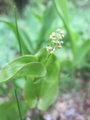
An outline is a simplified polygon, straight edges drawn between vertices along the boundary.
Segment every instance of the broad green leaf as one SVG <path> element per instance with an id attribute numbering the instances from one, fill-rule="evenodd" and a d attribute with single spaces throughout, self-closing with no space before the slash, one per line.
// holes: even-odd
<path id="1" fill-rule="evenodd" d="M 33 45 L 31 41 L 31 39 L 29 33 L 24 30 L 22 30 L 21 33 L 22 37 L 24 37 L 23 40 L 24 44 L 25 44 L 29 51 L 33 52 L 34 50 Z"/>
<path id="2" fill-rule="evenodd" d="M 23 56 L 18 58 L 4 66 L 0 71 L 0 82 L 3 82 L 8 80 L 12 78 L 17 72 L 18 71 L 21 69 L 22 69 L 23 66 L 31 62 L 37 61 L 36 60 L 36 58 L 34 56 L 30 55 L 25 55 L 27 56 Z"/>
<path id="3" fill-rule="evenodd" d="M 51 27 L 55 18 L 56 12 L 53 5 L 52 4 L 48 4 L 50 5 L 46 6 L 46 8 L 43 14 L 44 15 L 43 18 L 42 23 L 42 27 L 40 31 L 40 34 L 37 41 L 38 41 L 36 51 L 39 50 L 46 41 L 46 36 L 50 27 Z M 48 20 L 48 18 L 49 18 L 49 19 Z"/>
<path id="4" fill-rule="evenodd" d="M 68 34 L 69 38 L 72 51 L 73 56 L 74 60 L 76 56 L 76 49 L 77 51 L 76 43 L 75 39 L 76 39 L 74 34 L 70 26 L 69 21 L 68 9 L 67 6 L 68 8 L 67 4 L 67 0 L 53 0 L 54 5 L 58 14 L 60 18 L 64 24 L 64 26 Z"/>
<path id="5" fill-rule="evenodd" d="M 29 107 L 32 108 L 36 107 L 37 101 L 37 90 L 34 82 L 34 78 L 29 76 L 28 75 L 27 80 L 25 83 L 24 95 L 26 100 L 28 100 L 29 104 Z"/>
<path id="6" fill-rule="evenodd" d="M 36 77 L 41 77 L 45 75 L 46 74 L 46 70 L 43 65 L 39 62 L 36 62 L 36 58 L 34 56 L 28 55 L 26 56 L 20 57 L 13 61 L 9 63 L 4 67 L 0 70 L 0 82 L 9 81 L 7 80 L 16 79 L 18 77 L 23 77 L 29 75 Z"/>
<path id="7" fill-rule="evenodd" d="M 41 50 L 38 55 L 39 59 L 38 58 L 39 62 L 41 60 L 44 65 L 46 66 L 47 72 L 45 76 L 43 77 L 39 77 L 35 79 L 35 78 L 29 76 L 28 78 L 27 76 L 27 80 L 25 85 L 25 89 L 24 94 L 25 92 L 25 98 L 28 100 L 29 104 L 30 107 L 33 108 L 37 107 L 39 109 L 44 111 L 48 109 L 53 102 L 54 102 L 58 92 L 58 80 L 59 70 L 57 64 L 55 55 L 50 55 L 46 61 L 47 56 L 45 59 L 42 55 L 43 51 L 45 53 L 46 50 L 44 49 L 41 53 Z M 45 60 L 45 61 L 42 60 L 46 59 Z M 45 55 L 46 57 L 46 54 Z"/>
<path id="8" fill-rule="evenodd" d="M 67 0 L 53 0 L 53 1 L 55 4 L 60 13 L 61 18 L 65 20 L 65 22 L 66 20 L 69 25 L 69 18 L 68 14 L 69 16 L 68 11 Z"/>
<path id="9" fill-rule="evenodd" d="M 51 106 L 53 102 L 54 102 L 58 92 L 58 86 L 59 84 L 58 81 L 59 83 L 58 79 L 59 75 L 59 71 L 56 60 L 56 57 L 52 54 L 48 59 L 48 60 L 46 64 L 47 72 L 46 77 L 42 80 L 41 85 L 39 97 L 38 106 L 37 104 L 38 109 L 45 111 L 46 110 L 50 107 L 50 104 Z"/>
<path id="10" fill-rule="evenodd" d="M 42 77 L 35 78 L 30 76 L 29 77 L 28 75 L 27 80 L 25 84 L 25 87 L 24 92 L 26 100 L 28 100 L 30 108 L 32 108 L 36 107 L 36 106 L 38 103 L 40 88 L 40 86 L 43 79 Z M 46 49 L 42 49 L 36 54 L 36 58 L 37 57 L 39 62 L 44 63 L 45 63 L 48 56 L 48 53 Z"/>
<path id="11" fill-rule="evenodd" d="M 20 120 L 17 106 L 16 101 L 7 101 L 9 102 L 5 102 L 1 104 L 0 105 L 0 120 Z M 23 120 L 25 117 L 27 112 L 29 107 L 28 107 L 26 102 L 21 102 L 20 100 L 20 104 Z"/>
<path id="12" fill-rule="evenodd" d="M 46 70 L 44 66 L 39 62 L 33 62 L 29 63 L 23 66 L 22 67 L 20 70 L 19 69 L 15 75 L 15 77 L 18 76 L 16 77 L 30 76 L 35 77 L 33 78 L 44 77 L 46 74 Z"/>
<path id="13" fill-rule="evenodd" d="M 33 46 L 32 46 L 30 39 L 28 39 L 28 35 L 26 35 L 26 33 L 20 29 L 20 32 L 17 30 L 17 28 L 16 28 L 15 24 L 11 22 L 8 22 L 8 21 L 2 20 L 2 22 L 6 24 L 6 26 L 8 26 L 15 36 L 15 35 L 16 39 L 20 45 L 20 43 L 23 51 L 23 53 L 26 53 L 27 54 L 27 53 L 31 53 L 31 49 L 33 49 Z M 19 34 L 19 37 L 18 37 L 18 34 Z M 24 35 L 24 38 L 23 38 Z M 18 32 L 19 32 L 19 33 Z"/>
<path id="14" fill-rule="evenodd" d="M 85 59 L 86 56 L 89 51 L 90 53 L 90 39 L 86 40 L 78 49 L 77 54 L 75 61 L 76 65 L 82 64 Z"/>

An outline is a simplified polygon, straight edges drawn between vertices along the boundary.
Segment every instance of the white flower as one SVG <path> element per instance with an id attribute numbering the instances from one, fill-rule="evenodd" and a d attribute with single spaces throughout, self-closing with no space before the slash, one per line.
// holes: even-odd
<path id="1" fill-rule="evenodd" d="M 62 30 L 59 28 L 57 28 L 56 32 L 60 33 Z"/>
<path id="2" fill-rule="evenodd" d="M 54 32 L 50 35 L 49 39 L 50 37 L 50 40 L 55 40 L 56 38 L 56 33 Z"/>
<path id="3" fill-rule="evenodd" d="M 61 45 L 62 44 L 65 42 L 61 41 Z"/>
<path id="4" fill-rule="evenodd" d="M 49 53 L 53 53 L 57 48 L 61 48 L 61 46 L 63 43 L 62 39 L 64 36 L 64 35 L 63 31 L 59 28 L 54 32 L 52 32 L 49 38 L 50 38 L 50 46 L 46 47 L 46 48 Z"/>
<path id="5" fill-rule="evenodd" d="M 51 35 L 53 36 L 51 37 L 53 37 L 57 36 L 56 35 L 55 31 L 54 33 L 53 31 Z"/>
<path id="6" fill-rule="evenodd" d="M 55 50 L 56 49 L 50 46 L 47 46 L 46 48 L 49 53 L 53 53 Z"/>
<path id="7" fill-rule="evenodd" d="M 61 48 L 63 46 L 59 45 L 58 44 L 58 48 Z"/>
<path id="8" fill-rule="evenodd" d="M 53 40 L 55 41 L 52 41 L 53 43 L 58 44 L 61 42 L 57 41 Z"/>

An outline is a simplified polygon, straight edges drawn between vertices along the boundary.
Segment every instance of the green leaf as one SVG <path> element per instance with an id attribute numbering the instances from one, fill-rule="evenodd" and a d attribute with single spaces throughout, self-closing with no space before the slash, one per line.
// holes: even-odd
<path id="1" fill-rule="evenodd" d="M 21 34 L 23 38 L 23 41 L 28 50 L 32 52 L 34 51 L 33 44 L 32 44 L 30 36 L 28 32 L 24 30 L 23 31 L 22 29 Z"/>
<path id="2" fill-rule="evenodd" d="M 58 14 L 60 18 L 61 19 L 62 19 L 63 24 L 64 22 L 64 26 L 68 34 L 69 38 L 72 51 L 73 57 L 74 59 L 76 56 L 76 51 L 77 49 L 76 44 L 76 40 L 75 42 L 76 38 L 70 26 L 69 19 L 68 11 L 67 0 L 53 0 L 54 5 Z"/>
<path id="3" fill-rule="evenodd" d="M 37 41 L 38 41 L 36 51 L 39 50 L 46 41 L 46 36 L 50 27 L 52 26 L 53 22 L 55 19 L 55 17 L 56 13 L 53 5 L 52 4 L 48 4 L 50 5 L 46 6 L 46 9 L 45 9 L 42 23 L 42 27 L 40 33 L 40 34 Z M 48 18 L 49 18 L 49 19 L 48 20 Z M 46 21 L 47 21 L 47 22 L 46 23 Z"/>
<path id="4" fill-rule="evenodd" d="M 27 80 L 25 83 L 24 95 L 26 100 L 28 100 L 29 104 L 29 107 L 32 108 L 36 107 L 37 101 L 37 92 L 36 87 L 34 83 L 34 78 L 29 76 L 28 75 Z"/>
<path id="5" fill-rule="evenodd" d="M 34 56 L 30 55 L 25 55 L 27 56 L 23 56 L 18 58 L 4 66 L 0 71 L 0 82 L 3 82 L 11 79 L 17 72 L 18 71 L 21 69 L 22 69 L 23 66 L 31 62 L 37 61 L 36 60 L 36 58 Z"/>
<path id="6" fill-rule="evenodd" d="M 32 52 L 31 49 L 33 50 L 33 47 L 30 40 L 28 35 L 22 30 L 19 31 L 21 32 L 18 31 L 14 23 L 3 20 L 2 19 L 3 24 L 4 22 L 7 27 L 8 25 L 8 28 L 12 31 L 15 36 L 17 41 L 18 41 L 19 45 L 20 43 L 24 54 L 26 53 L 27 54 Z M 18 34 L 18 32 L 19 32 L 19 33 Z M 19 36 L 18 37 L 18 35 L 19 35 Z"/>
<path id="7" fill-rule="evenodd" d="M 48 58 L 48 60 L 46 56 L 48 55 L 46 53 L 48 52 L 44 49 L 37 54 L 38 58 L 38 60 L 42 62 L 46 67 L 47 71 L 47 75 L 46 73 L 45 77 L 40 77 L 36 78 L 36 79 L 30 76 L 27 77 L 27 81 L 26 81 L 24 93 L 25 93 L 25 98 L 28 100 L 29 104 L 30 107 L 33 108 L 37 107 L 39 109 L 43 111 L 47 110 L 50 106 L 54 102 L 58 92 L 58 84 L 59 86 L 58 81 L 59 70 L 58 68 L 55 55 L 50 55 Z M 44 52 L 45 54 L 45 55 L 44 57 L 43 54 Z M 44 60 L 45 58 L 45 62 Z"/>
<path id="8" fill-rule="evenodd" d="M 77 54 L 75 61 L 76 65 L 79 66 L 77 65 L 82 64 L 85 59 L 86 56 L 89 51 L 90 53 L 90 39 L 86 40 L 78 49 Z"/>
<path id="9" fill-rule="evenodd" d="M 0 104 L 0 120 L 20 120 L 18 112 L 17 105 L 15 101 L 9 101 L 7 102 L 2 103 L 4 104 Z M 27 111 L 29 107 L 28 107 L 26 102 L 23 101 L 22 103 L 20 100 L 20 104 L 23 120 L 25 118 Z"/>
<path id="10" fill-rule="evenodd" d="M 18 76 L 16 77 L 30 76 L 35 77 L 33 78 L 44 77 L 46 74 L 46 70 L 44 66 L 39 62 L 33 62 L 29 63 L 23 66 L 22 67 L 20 70 L 19 69 L 15 75 L 15 77 Z"/>
<path id="11" fill-rule="evenodd" d="M 58 85 L 59 85 L 58 81 L 59 83 L 58 79 L 59 75 L 59 71 L 56 60 L 56 57 L 52 54 L 48 59 L 48 60 L 46 64 L 47 72 L 46 77 L 42 80 L 41 85 L 39 97 L 38 106 L 37 105 L 38 109 L 39 109 L 44 111 L 48 109 L 52 104 L 55 100 L 58 92 Z"/>
<path id="12" fill-rule="evenodd" d="M 61 18 L 65 20 L 65 22 L 66 20 L 69 25 L 69 21 L 68 10 L 67 0 L 52 0 L 54 1 L 56 6 L 59 11 Z"/>
<path id="13" fill-rule="evenodd" d="M 38 62 L 36 62 L 36 58 L 34 56 L 28 55 L 26 56 L 24 56 L 20 57 L 13 61 L 9 63 L 4 67 L 0 70 L 0 82 L 8 81 L 9 80 L 16 79 L 18 77 L 23 77 L 29 75 L 36 77 L 40 77 L 45 75 L 46 74 L 46 70 L 42 64 Z"/>
<path id="14" fill-rule="evenodd" d="M 30 108 L 32 108 L 36 107 L 36 106 L 38 103 L 40 88 L 41 83 L 43 79 L 43 78 L 39 76 L 38 78 L 33 77 L 29 76 L 28 75 L 27 80 L 25 83 L 25 87 L 24 92 L 26 100 L 28 100 Z M 36 54 L 36 58 L 37 57 L 39 62 L 44 63 L 45 63 L 46 60 L 48 56 L 48 53 L 46 49 L 42 49 Z"/>
<path id="15" fill-rule="evenodd" d="M 36 54 L 36 58 L 37 57 L 39 62 L 45 63 L 48 58 L 49 54 L 47 50 L 45 49 L 47 48 L 42 48 L 44 49 L 40 49 L 40 51 Z"/>

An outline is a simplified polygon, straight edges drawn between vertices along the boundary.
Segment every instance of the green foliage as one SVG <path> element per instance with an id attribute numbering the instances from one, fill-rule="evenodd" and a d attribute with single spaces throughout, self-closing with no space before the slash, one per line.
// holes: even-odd
<path id="1" fill-rule="evenodd" d="M 86 40 L 84 40 L 83 45 L 82 43 L 79 47 L 78 45 L 76 39 L 77 41 L 77 36 L 76 35 L 80 36 L 79 35 L 78 33 L 74 33 L 72 29 L 71 29 L 69 17 L 68 10 L 67 1 L 66 0 L 60 1 L 62 0 L 53 0 L 53 2 L 55 6 L 57 12 L 59 16 L 62 20 L 62 21 L 64 24 L 64 26 L 66 30 L 69 37 L 69 39 L 71 47 L 70 46 L 73 58 L 73 61 L 69 60 L 71 61 L 71 66 L 73 63 L 73 67 L 72 65 L 73 69 L 79 68 L 78 67 L 79 63 L 80 65 L 84 60 L 85 62 L 85 57 L 90 50 L 89 43 L 90 45 L 90 39 Z M 65 62 L 67 61 L 68 62 L 66 59 Z M 64 65 L 64 62 L 63 63 Z"/>
<path id="2" fill-rule="evenodd" d="M 12 31 L 15 36 L 17 41 L 21 47 L 20 49 L 22 49 L 23 53 L 23 54 L 27 54 L 32 53 L 33 47 L 29 37 L 28 36 L 26 32 L 21 30 L 21 33 L 19 33 L 19 31 L 17 27 L 17 22 L 16 25 L 14 23 L 3 20 L 1 22 L 5 23 L 6 25 L 7 26 L 8 26 L 11 31 Z"/>
<path id="3" fill-rule="evenodd" d="M 83 43 L 78 49 L 76 60 L 75 62 L 77 66 L 78 66 L 84 62 L 85 61 L 85 57 L 87 57 L 87 53 L 89 53 L 90 51 L 90 39 L 87 39 L 87 40 L 83 42 Z"/>
<path id="4" fill-rule="evenodd" d="M 60 14 L 61 18 L 65 21 L 62 21 L 67 23 L 65 24 L 69 24 L 69 20 L 68 9 L 67 1 L 66 0 L 60 1 L 62 0 L 53 0 L 54 3 L 57 9 Z"/>
<path id="5" fill-rule="evenodd" d="M 43 43 L 44 45 L 46 41 L 46 37 L 49 29 L 48 28 L 52 27 L 53 22 L 55 18 L 55 14 L 56 15 L 54 8 L 53 10 L 54 6 L 51 4 L 48 6 L 47 6 L 44 12 L 44 15 L 42 19 L 42 27 L 41 28 L 39 37 L 37 41 L 38 41 L 36 49 L 36 51 L 40 49 L 43 45 Z M 48 18 L 49 18 L 49 19 L 48 20 Z"/>
<path id="6" fill-rule="evenodd" d="M 75 36 L 74 36 L 73 32 L 70 26 L 69 15 L 68 15 L 68 7 L 67 7 L 67 1 L 65 0 L 62 1 L 61 0 L 53 0 L 53 3 L 54 3 L 57 12 L 59 16 L 62 19 L 62 22 L 64 23 L 65 28 L 67 32 L 68 33 L 69 39 L 70 40 L 70 45 L 71 45 L 72 53 L 73 54 L 73 57 L 75 59 L 75 56 L 76 56 L 76 50 L 78 49 L 76 48 L 77 46 L 76 47 Z M 65 5 L 65 6 L 64 5 Z M 64 6 L 64 7 L 63 7 Z"/>
<path id="7" fill-rule="evenodd" d="M 10 63 L 8 63 L 5 67 L 4 66 L 0 72 L 0 82 L 6 81 L 14 79 L 18 77 L 24 77 L 28 75 L 35 76 L 35 77 L 39 77 L 40 76 L 41 77 L 45 75 L 45 69 L 42 64 L 41 64 L 38 62 L 33 62 L 37 60 L 34 59 L 36 58 L 30 55 L 29 57 L 29 55 L 27 56 L 19 57 L 19 58 Z"/>
<path id="8" fill-rule="evenodd" d="M 41 84 L 40 93 L 40 99 L 38 104 L 38 108 L 41 110 L 47 110 L 48 109 L 48 105 L 49 106 L 55 101 L 58 91 L 58 87 L 59 83 L 58 79 L 59 73 L 59 69 L 57 65 L 56 58 L 53 54 L 48 58 L 48 61 L 46 62 L 47 74 L 45 78 Z"/>
<path id="9" fill-rule="evenodd" d="M 17 87 L 18 86 L 22 86 L 22 83 L 24 87 L 19 88 L 19 89 L 23 89 L 24 93 L 24 98 L 28 103 L 28 107 L 32 108 L 36 108 L 42 111 L 44 111 L 48 109 L 53 103 L 54 102 L 58 92 L 59 80 L 59 73 L 61 77 L 60 88 L 60 92 L 64 91 L 65 92 L 74 88 L 78 88 L 80 83 L 75 81 L 77 72 L 81 72 L 81 75 L 84 79 L 84 77 L 88 79 L 90 77 L 89 73 L 90 69 L 90 62 L 85 61 L 88 57 L 87 56 L 90 52 L 90 40 L 87 29 L 90 29 L 86 26 L 89 26 L 90 19 L 87 13 L 89 10 L 87 11 L 83 10 L 83 15 L 79 10 L 79 8 L 74 8 L 75 6 L 71 8 L 70 7 L 71 4 L 69 5 L 67 0 L 55 0 L 48 2 L 45 5 L 36 1 L 33 1 L 37 4 L 31 4 L 30 8 L 26 12 L 26 21 L 24 21 L 20 19 L 15 18 L 15 22 L 11 22 L 5 18 L 5 20 L 0 21 L 0 28 L 3 22 L 5 26 L 2 27 L 0 31 L 0 67 L 6 62 L 10 61 L 17 54 L 20 54 L 22 51 L 22 56 L 15 59 L 4 66 L 0 71 L 0 83 L 7 82 L 7 83 L 11 82 L 11 80 L 15 81 Z M 49 54 L 46 49 L 40 49 L 47 45 L 48 43 L 48 37 L 49 35 L 56 27 L 60 27 L 64 29 L 65 33 L 64 43 L 63 47 L 60 51 L 56 51 L 57 57 L 55 56 L 54 54 L 50 55 Z M 14 118 L 18 120 L 18 111 L 16 110 L 16 106 L 14 102 L 10 103 L 4 103 L 0 105 L 0 119 L 5 120 L 14 120 Z M 13 33 L 16 39 L 16 42 L 13 42 L 13 37 L 9 38 Z M 3 93 L 3 89 L 5 88 L 1 83 L 0 92 L 1 93 Z M 22 115 L 27 114 L 25 109 L 24 114 L 21 110 Z M 21 79 L 20 83 L 17 82 L 19 77 Z M 19 46 L 20 52 L 18 52 L 17 45 Z M 13 110 L 15 114 L 12 116 L 11 114 Z M 6 39 L 10 39 L 10 40 L 6 43 Z M 23 83 L 21 82 L 23 77 L 24 78 Z M 13 48 L 15 52 L 14 56 L 13 53 Z M 10 96 L 12 92 L 10 91 L 9 95 Z M 23 110 L 21 103 L 20 102 L 21 108 Z M 5 59 L 5 61 L 3 64 L 3 59 Z M 9 28 L 9 32 L 7 28 L 7 26 Z M 60 67 L 60 73 L 59 70 L 59 65 Z M 59 58 L 57 61 L 57 58 L 58 57 Z M 57 62 L 59 63 L 57 66 Z M 6 33 L 8 34 L 3 34 Z M 6 45 L 4 46 L 5 43 Z M 5 53 L 6 50 L 6 55 Z M 4 58 L 2 57 L 5 56 Z M 26 102 L 25 105 L 26 107 Z"/>
<path id="10" fill-rule="evenodd" d="M 37 108 L 44 111 L 48 109 L 48 108 L 54 101 L 57 95 L 58 91 L 58 71 L 59 73 L 58 67 L 56 61 L 56 57 L 53 55 L 51 55 L 46 62 L 46 66 L 45 64 L 47 70 L 47 73 L 45 77 L 44 78 L 34 79 L 32 77 L 28 77 L 25 87 L 25 94 L 26 98 L 31 102 L 29 103 L 32 108 L 36 106 L 37 104 Z M 40 56 L 39 56 L 40 58 L 42 57 Z M 54 69 L 53 67 L 54 64 Z M 43 62 L 45 63 L 45 61 Z M 36 81 L 37 79 L 37 83 Z"/>
<path id="11" fill-rule="evenodd" d="M 19 120 L 18 110 L 17 109 L 16 102 L 14 101 L 7 101 L 9 102 L 5 102 L 1 104 L 0 105 L 0 119 L 3 120 L 17 120 L 15 119 Z M 27 103 L 25 102 L 20 102 L 21 109 L 22 113 L 23 117 L 22 115 L 23 119 L 24 119 L 26 115 L 26 113 L 28 109 Z"/>
<path id="12" fill-rule="evenodd" d="M 26 81 L 25 82 L 25 86 L 24 91 L 26 100 L 30 101 L 29 102 L 30 107 L 33 108 L 37 106 L 39 110 L 47 110 L 49 106 L 53 103 L 56 97 L 58 89 L 58 72 L 59 70 L 57 66 L 56 59 L 55 55 L 54 54 L 47 56 L 46 60 L 44 62 L 43 59 L 43 54 L 44 56 L 48 54 L 46 50 L 47 49 L 44 49 L 40 51 L 42 52 L 37 53 L 37 55 L 33 56 L 29 55 L 25 55 L 21 57 L 20 57 L 13 61 L 9 63 L 4 67 L 1 69 L 0 74 L 0 82 L 8 81 L 10 80 L 14 80 L 20 77 L 25 77 Z M 36 57 L 34 56 L 38 56 L 38 58 Z M 54 68 L 53 66 L 54 64 Z"/>

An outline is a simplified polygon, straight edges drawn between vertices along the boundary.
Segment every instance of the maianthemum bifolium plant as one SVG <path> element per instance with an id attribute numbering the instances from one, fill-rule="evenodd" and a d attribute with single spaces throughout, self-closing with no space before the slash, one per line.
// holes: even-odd
<path id="1" fill-rule="evenodd" d="M 87 52 L 89 52 L 90 50 L 90 39 L 84 40 L 83 40 L 82 44 L 78 45 L 79 39 L 75 36 L 79 35 L 77 31 L 73 31 L 71 27 L 71 22 L 69 18 L 68 5 L 68 4 L 67 0 L 62 0 L 64 1 L 58 0 L 53 0 L 52 4 L 48 7 L 46 7 L 42 24 L 41 33 L 37 40 L 38 41 L 36 47 L 35 51 L 31 41 L 30 43 L 30 37 L 29 37 L 27 32 L 25 31 L 19 31 L 19 36 L 18 33 L 17 25 L 7 21 L 3 21 L 10 29 L 15 35 L 17 39 L 18 43 L 21 43 L 20 48 L 20 54 L 21 52 L 24 54 L 12 62 L 8 63 L 0 72 L 0 82 L 2 82 L 12 80 L 15 82 L 17 81 L 14 81 L 19 79 L 17 78 L 24 78 L 25 80 L 25 85 L 23 89 L 24 93 L 24 100 L 28 101 L 28 106 L 30 106 L 30 108 L 36 108 L 42 111 L 46 111 L 49 107 L 54 101 L 57 95 L 58 87 L 58 78 L 59 68 L 57 64 L 57 59 L 54 53 L 56 49 L 60 48 L 63 41 L 62 42 L 63 32 L 59 29 L 58 29 L 50 35 L 49 44 L 50 45 L 43 49 L 42 48 L 39 52 L 35 52 L 42 46 L 45 41 L 45 36 L 48 31 L 49 27 L 50 29 L 56 15 L 55 12 L 56 12 L 60 19 L 62 21 L 68 37 L 68 43 L 70 44 L 70 48 L 69 49 L 64 47 L 66 50 L 66 54 L 68 54 L 68 50 L 70 49 L 70 53 L 72 57 L 69 61 L 66 56 L 64 59 L 63 56 L 60 60 L 60 66 L 61 66 L 60 70 L 62 71 L 63 68 L 68 68 L 68 72 L 72 72 L 72 78 L 75 74 L 76 70 L 78 67 L 83 65 L 85 57 L 87 56 Z M 7 111 L 2 113 L 2 109 L 4 105 L 3 104 L 1 109 L 1 105 L 0 107 L 0 119 L 2 118 L 3 119 L 1 116 L 5 116 L 6 114 L 6 119 L 4 119 L 5 120 L 7 120 Z M 15 119 L 16 120 L 16 116 L 15 118 L 13 114 L 13 118 L 9 119 L 10 120 Z M 31 23 L 32 24 L 33 19 L 30 15 Z M 6 110 L 7 106 L 3 109 L 4 112 Z M 24 116 L 22 110 L 22 118 Z M 49 18 L 47 22 L 47 25 L 46 22 L 47 18 Z M 33 56 L 32 53 L 37 53 Z M 25 54 L 32 54 L 30 55 L 23 55 Z M 11 104 L 8 105 L 10 109 Z M 9 112 L 10 114 L 10 118 L 11 116 L 11 112 Z M 22 36 L 24 36 L 24 40 L 23 38 Z M 21 103 L 21 101 L 18 102 Z M 19 119 L 22 120 L 22 119 L 23 118 Z M 33 24 L 31 27 L 32 28 Z M 17 108 L 16 104 L 15 105 Z"/>
<path id="2" fill-rule="evenodd" d="M 0 83 L 5 82 L 12 80 L 13 81 L 18 79 L 19 78 L 24 78 L 25 80 L 25 85 L 23 90 L 24 92 L 24 97 L 27 102 L 28 100 L 28 104 L 30 108 L 36 108 L 40 110 L 41 111 L 46 111 L 50 106 L 54 102 L 58 92 L 59 78 L 58 80 L 59 74 L 59 68 L 57 63 L 57 59 L 54 52 L 55 52 L 56 49 L 60 48 L 63 42 L 62 39 L 64 36 L 63 32 L 62 30 L 58 28 L 57 30 L 50 35 L 49 42 L 49 46 L 46 46 L 48 47 L 42 49 L 34 55 L 23 55 L 15 59 L 11 62 L 5 65 L 0 71 Z"/>

